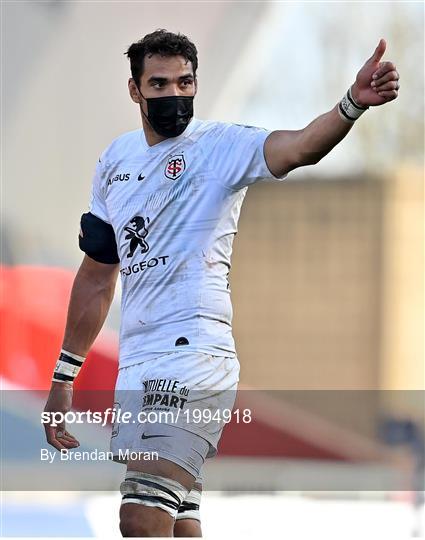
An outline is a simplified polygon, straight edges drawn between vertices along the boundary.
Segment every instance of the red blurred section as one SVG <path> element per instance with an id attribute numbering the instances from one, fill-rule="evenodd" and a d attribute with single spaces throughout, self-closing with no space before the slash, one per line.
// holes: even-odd
<path id="1" fill-rule="evenodd" d="M 49 390 L 51 383 L 51 377 L 62 343 L 70 294 L 75 274 L 65 269 L 34 266 L 0 266 L 0 374 L 12 383 L 33 390 Z M 75 387 L 80 389 L 113 390 L 117 373 L 118 343 L 115 335 L 112 337 L 103 332 L 96 341 L 75 383 Z"/>
<path id="2" fill-rule="evenodd" d="M 317 443 L 309 441 L 286 430 L 266 424 L 263 418 L 254 413 L 253 421 L 248 424 L 237 422 L 235 418 L 225 429 L 219 444 L 220 455 L 241 455 L 255 457 L 279 457 L 328 460 L 337 461 L 351 461 L 348 456 L 331 448 L 321 448 Z M 238 401 L 234 407 L 238 407 Z"/>

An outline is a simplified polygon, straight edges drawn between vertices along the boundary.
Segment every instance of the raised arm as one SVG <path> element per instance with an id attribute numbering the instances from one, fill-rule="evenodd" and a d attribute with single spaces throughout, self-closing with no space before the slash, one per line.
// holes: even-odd
<path id="1" fill-rule="evenodd" d="M 399 75 L 395 65 L 391 62 L 380 62 L 387 46 L 385 40 L 381 39 L 374 53 L 366 62 L 357 74 L 355 82 L 350 88 L 351 94 L 343 99 L 348 105 L 348 111 L 343 104 L 338 104 L 331 110 L 315 119 L 304 129 L 291 131 L 289 130 L 273 131 L 266 140 L 264 147 L 264 153 L 267 164 L 271 172 L 278 177 L 283 175 L 296 168 L 317 163 L 325 156 L 345 137 L 352 127 L 356 117 L 369 107 L 382 105 L 397 98 L 399 87 Z"/>

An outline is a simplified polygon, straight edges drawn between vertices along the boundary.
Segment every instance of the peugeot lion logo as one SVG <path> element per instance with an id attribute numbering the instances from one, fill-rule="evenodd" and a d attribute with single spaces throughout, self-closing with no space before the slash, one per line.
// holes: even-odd
<path id="1" fill-rule="evenodd" d="M 132 258 L 138 246 L 141 248 L 141 254 L 145 253 L 149 250 L 149 246 L 146 241 L 146 237 L 148 234 L 148 230 L 146 226 L 150 221 L 149 217 L 144 218 L 140 216 L 136 216 L 130 220 L 129 225 L 123 229 L 129 233 L 125 237 L 126 240 L 130 240 L 129 252 L 127 255 L 128 258 Z"/>

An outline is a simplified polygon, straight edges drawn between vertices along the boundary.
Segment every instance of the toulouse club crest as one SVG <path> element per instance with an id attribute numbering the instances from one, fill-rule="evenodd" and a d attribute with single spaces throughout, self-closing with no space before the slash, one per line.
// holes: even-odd
<path id="1" fill-rule="evenodd" d="M 172 180 L 176 180 L 182 175 L 185 170 L 186 165 L 183 154 L 177 154 L 169 157 L 167 161 L 164 173 L 166 177 Z"/>

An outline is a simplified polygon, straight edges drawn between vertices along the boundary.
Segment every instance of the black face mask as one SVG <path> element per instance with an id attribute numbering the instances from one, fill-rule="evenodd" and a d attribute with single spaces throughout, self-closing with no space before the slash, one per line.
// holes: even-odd
<path id="1" fill-rule="evenodd" d="M 146 116 L 142 108 L 142 112 L 147 119 L 154 131 L 161 136 L 168 138 L 176 137 L 183 133 L 193 116 L 193 102 L 194 96 L 169 96 L 154 98 L 145 98 L 141 95 L 147 101 L 148 115 Z"/>

